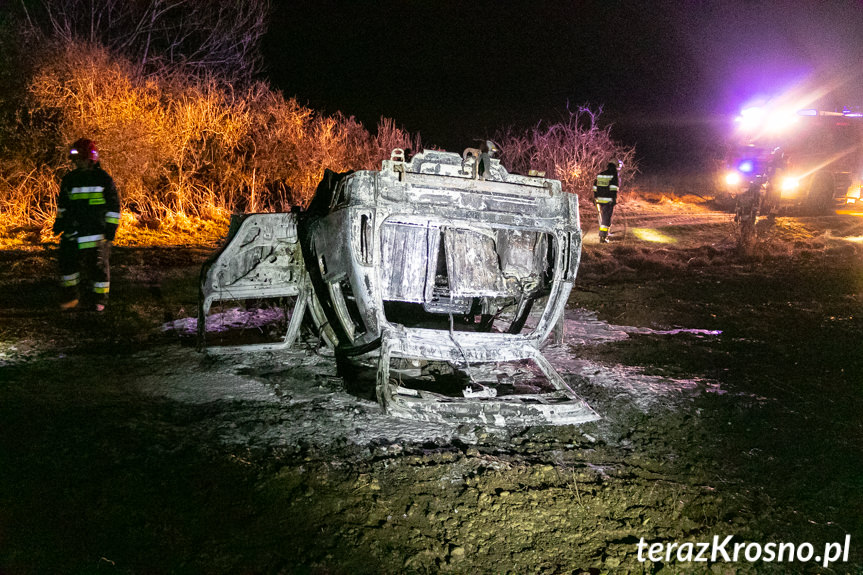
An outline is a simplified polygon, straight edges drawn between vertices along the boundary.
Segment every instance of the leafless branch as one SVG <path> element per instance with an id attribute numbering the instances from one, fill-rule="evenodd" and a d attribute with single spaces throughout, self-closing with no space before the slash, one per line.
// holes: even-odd
<path id="1" fill-rule="evenodd" d="M 227 82 L 249 82 L 260 67 L 259 45 L 265 31 L 269 9 L 269 0 L 238 0 L 227 3 L 213 3 L 207 0 L 41 0 L 41 18 L 28 14 L 33 24 L 50 37 L 66 42 L 85 40 L 91 43 L 101 44 L 131 60 L 142 74 L 161 74 L 167 69 L 213 74 Z"/>

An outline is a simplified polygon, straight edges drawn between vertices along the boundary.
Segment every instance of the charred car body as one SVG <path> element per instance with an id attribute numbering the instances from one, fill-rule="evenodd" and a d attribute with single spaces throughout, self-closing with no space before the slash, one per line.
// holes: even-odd
<path id="1" fill-rule="evenodd" d="M 377 361 L 376 391 L 379 402 L 393 415 L 439 421 L 479 420 L 490 424 L 579 423 L 599 417 L 576 395 L 538 350 L 560 319 L 578 268 L 581 244 L 577 197 L 562 192 L 559 181 L 511 174 L 495 159 L 478 174 L 476 158 L 440 151 L 425 151 L 408 160 L 396 149 L 379 171 L 326 172 L 307 211 L 299 214 L 251 214 L 238 217 L 224 247 L 202 270 L 199 336 L 205 342 L 207 319 L 213 301 L 292 296 L 294 303 L 285 337 L 277 344 L 258 345 L 257 350 L 291 346 L 305 317 L 338 356 Z"/>

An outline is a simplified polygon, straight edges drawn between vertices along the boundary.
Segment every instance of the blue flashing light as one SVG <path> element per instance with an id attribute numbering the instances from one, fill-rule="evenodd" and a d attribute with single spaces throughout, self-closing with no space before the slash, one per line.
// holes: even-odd
<path id="1" fill-rule="evenodd" d="M 743 160 L 738 166 L 738 170 L 746 174 L 750 174 L 754 169 L 754 162 L 750 160 Z"/>

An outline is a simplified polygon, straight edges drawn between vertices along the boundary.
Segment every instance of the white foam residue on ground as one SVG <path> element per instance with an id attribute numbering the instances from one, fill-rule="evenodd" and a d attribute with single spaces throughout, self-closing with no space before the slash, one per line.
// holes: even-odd
<path id="1" fill-rule="evenodd" d="M 207 332 L 223 332 L 235 329 L 241 329 L 258 328 L 278 322 L 284 322 L 285 315 L 282 309 L 276 308 L 254 308 L 247 310 L 236 307 L 220 312 L 207 315 L 206 328 Z M 197 333 L 197 317 L 188 317 L 179 319 L 163 324 L 162 331 L 174 331 L 181 335 L 193 335 Z"/>
<path id="2" fill-rule="evenodd" d="M 669 400 L 679 398 L 683 393 L 701 391 L 721 394 L 726 393 L 717 382 L 701 378 L 670 378 L 644 374 L 643 368 L 635 366 L 608 365 L 581 359 L 570 349 L 570 345 L 592 345 L 629 339 L 630 335 L 670 335 L 688 334 L 700 337 L 721 335 L 721 331 L 701 329 L 681 328 L 662 330 L 640 327 L 615 325 L 599 320 L 595 312 L 579 308 L 565 310 L 565 340 L 562 346 L 546 345 L 542 352 L 562 375 L 571 374 L 585 379 L 594 385 L 618 391 L 618 396 L 632 401 L 639 409 L 647 410 L 659 404 L 666 404 Z M 585 398 L 589 404 L 591 398 Z"/>
<path id="3" fill-rule="evenodd" d="M 699 336 L 714 336 L 721 335 L 721 331 L 713 330 L 686 328 L 679 328 L 664 330 L 657 330 L 643 327 L 615 325 L 599 320 L 595 312 L 579 308 L 565 310 L 565 330 L 567 342 L 574 345 L 589 345 L 624 340 L 631 335 L 668 335 L 689 334 Z"/>
<path id="4" fill-rule="evenodd" d="M 400 419 L 386 415 L 375 401 L 349 394 L 337 373 L 331 353 L 317 353 L 298 349 L 275 353 L 252 353 L 217 357 L 214 361 L 205 362 L 202 355 L 187 349 L 172 351 L 174 365 L 168 366 L 171 358 L 154 359 L 155 372 L 138 379 L 139 389 L 148 395 L 162 397 L 190 405 L 225 404 L 224 416 L 217 415 L 208 420 L 221 440 L 230 444 L 296 445 L 311 442 L 318 444 L 345 442 L 361 445 L 376 443 L 390 444 L 395 450 L 399 442 L 460 441 L 474 443 L 482 429 L 472 425 L 459 426 Z M 608 390 L 613 398 L 645 411 L 664 405 L 671 406 L 683 396 L 703 392 L 724 393 L 717 383 L 696 378 L 676 379 L 644 374 L 642 368 L 619 365 L 606 365 L 578 358 L 572 351 L 572 345 L 592 345 L 626 339 L 632 334 L 674 335 L 686 332 L 702 337 L 718 334 L 708 330 L 679 329 L 663 331 L 609 324 L 599 320 L 592 311 L 567 309 L 565 342 L 562 346 L 547 345 L 542 352 L 564 377 L 574 377 Z M 184 318 L 167 324 L 162 328 L 189 334 L 195 331 L 195 318 Z M 232 309 L 223 319 L 223 323 L 246 324 L 265 318 L 247 317 Z M 489 429 L 494 434 L 502 431 Z"/>
<path id="5" fill-rule="evenodd" d="M 252 446 L 294 446 L 307 443 L 326 445 L 346 441 L 360 446 L 374 443 L 395 444 L 402 442 L 420 443 L 458 439 L 468 443 L 476 442 L 474 428 L 400 419 L 386 415 L 375 401 L 354 396 L 345 391 L 342 379 L 336 375 L 333 357 L 300 350 L 277 353 L 216 356 L 214 360 L 203 361 L 203 355 L 186 348 L 163 353 L 141 352 L 140 359 L 153 367 L 153 373 L 134 378 L 138 389 L 144 394 L 193 406 L 207 406 L 213 415 L 196 424 L 206 426 L 225 444 Z"/>
<path id="6" fill-rule="evenodd" d="M 178 378 L 160 375 L 154 376 L 146 376 L 137 380 L 138 388 L 148 395 L 165 397 L 182 403 L 193 404 L 204 404 L 216 401 L 235 401 L 280 402 L 280 398 L 271 387 L 239 375 L 223 373 L 212 373 Z"/>
<path id="7" fill-rule="evenodd" d="M 684 393 L 701 391 L 721 394 L 725 393 L 719 383 L 701 378 L 670 378 L 644 374 L 642 368 L 622 365 L 607 365 L 578 358 L 565 346 L 546 346 L 542 352 L 558 372 L 563 376 L 572 375 L 583 378 L 590 383 L 616 392 L 617 397 L 632 403 L 641 410 L 646 411 L 658 405 L 669 405 L 672 400 L 680 399 Z M 590 397 L 583 398 L 590 403 Z"/>

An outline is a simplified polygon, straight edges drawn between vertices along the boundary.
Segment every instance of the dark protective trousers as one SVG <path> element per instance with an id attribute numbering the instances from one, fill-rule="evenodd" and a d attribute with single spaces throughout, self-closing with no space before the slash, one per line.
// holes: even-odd
<path id="1" fill-rule="evenodd" d="M 601 241 L 607 238 L 610 228 L 615 202 L 609 202 L 607 203 L 597 203 L 598 214 L 599 218 L 599 237 Z"/>
<path id="2" fill-rule="evenodd" d="M 95 242 L 95 246 L 81 249 L 76 241 L 61 239 L 59 250 L 59 264 L 63 294 L 63 301 L 68 302 L 79 299 L 79 285 L 88 285 L 93 303 L 106 303 L 110 285 L 110 242 L 103 240 Z"/>

